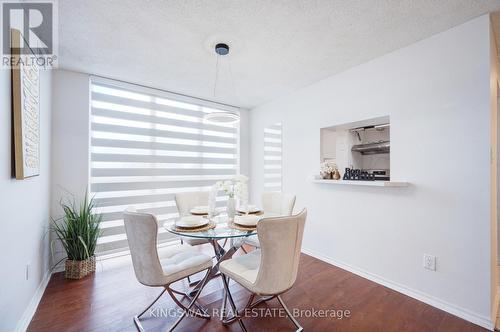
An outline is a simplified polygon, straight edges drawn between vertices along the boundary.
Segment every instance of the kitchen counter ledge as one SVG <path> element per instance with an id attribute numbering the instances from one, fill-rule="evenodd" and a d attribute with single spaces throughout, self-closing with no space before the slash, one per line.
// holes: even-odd
<path id="1" fill-rule="evenodd" d="M 392 181 L 361 181 L 339 180 L 331 180 L 327 179 L 313 178 L 311 182 L 317 183 L 337 185 L 348 185 L 361 186 L 384 187 L 406 187 L 410 184 L 408 182 Z"/>

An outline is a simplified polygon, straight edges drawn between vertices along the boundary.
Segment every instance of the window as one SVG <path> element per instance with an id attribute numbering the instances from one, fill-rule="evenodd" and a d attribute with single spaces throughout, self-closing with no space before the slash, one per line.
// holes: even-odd
<path id="1" fill-rule="evenodd" d="M 157 90 L 97 78 L 93 78 L 91 84 L 91 159 L 90 190 L 95 199 L 98 210 L 103 215 L 102 234 L 98 242 L 97 252 L 101 254 L 127 250 L 127 244 L 123 221 L 123 211 L 128 207 L 133 207 L 140 212 L 149 212 L 155 214 L 160 222 L 159 233 L 159 241 L 167 241 L 173 237 L 161 227 L 162 222 L 177 215 L 174 194 L 178 192 L 208 190 L 216 181 L 233 177 L 239 172 L 239 124 L 213 124 L 202 119 L 205 113 L 224 110 L 240 112 L 235 109 Z M 217 206 L 223 206 L 228 197 L 217 197 Z"/>
<path id="2" fill-rule="evenodd" d="M 276 123 L 270 126 L 269 126 L 264 129 L 264 191 L 282 191 L 282 123 Z"/>

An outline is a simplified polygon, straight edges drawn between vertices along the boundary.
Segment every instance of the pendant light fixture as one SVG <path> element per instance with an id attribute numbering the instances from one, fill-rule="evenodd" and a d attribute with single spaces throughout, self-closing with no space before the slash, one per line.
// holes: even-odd
<path id="1" fill-rule="evenodd" d="M 205 120 L 216 123 L 220 123 L 231 124 L 239 122 L 240 118 L 239 114 L 234 112 L 224 111 L 213 112 L 205 114 L 204 117 Z M 216 61 L 215 76 L 214 85 L 214 89 L 213 93 L 215 98 L 217 83 L 219 67 L 219 57 L 228 55 L 230 50 L 229 46 L 225 43 L 218 43 L 215 45 Z"/>

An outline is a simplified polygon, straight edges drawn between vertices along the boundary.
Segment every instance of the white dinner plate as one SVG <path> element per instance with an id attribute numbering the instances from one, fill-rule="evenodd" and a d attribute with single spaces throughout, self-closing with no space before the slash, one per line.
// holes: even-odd
<path id="1" fill-rule="evenodd" d="M 256 225 L 261 218 L 260 216 L 252 215 L 243 215 L 241 216 L 235 216 L 234 219 L 234 223 L 236 223 L 236 224 L 249 227 L 250 226 L 256 226 Z"/>
<path id="2" fill-rule="evenodd" d="M 181 227 L 188 228 L 192 228 L 204 226 L 208 224 L 209 220 L 200 216 L 184 216 L 186 217 L 182 217 L 176 222 L 176 226 Z"/>
<path id="3" fill-rule="evenodd" d="M 256 205 L 248 205 L 246 210 L 244 206 L 240 206 L 237 210 L 238 212 L 243 213 L 257 213 L 261 211 Z"/>
<path id="4" fill-rule="evenodd" d="M 209 207 L 207 206 L 197 206 L 193 208 L 190 211 L 191 214 L 200 215 L 205 215 L 209 213 Z"/>

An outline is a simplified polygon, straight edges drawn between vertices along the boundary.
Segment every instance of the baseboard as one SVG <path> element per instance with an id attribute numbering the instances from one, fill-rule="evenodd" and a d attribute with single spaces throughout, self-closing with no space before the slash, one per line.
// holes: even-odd
<path id="1" fill-rule="evenodd" d="M 64 263 L 60 263 L 60 264 L 52 268 L 51 274 L 57 273 L 65 271 L 65 267 Z"/>
<path id="2" fill-rule="evenodd" d="M 437 298 L 417 290 L 412 289 L 406 286 L 379 276 L 342 262 L 340 262 L 324 255 L 308 249 L 302 249 L 302 252 L 327 263 L 338 267 L 360 276 L 377 283 L 403 294 L 442 310 L 492 331 L 493 331 L 495 322 L 492 322 L 491 318 L 483 316 Z"/>
<path id="3" fill-rule="evenodd" d="M 48 270 L 45 274 L 43 278 L 31 300 L 24 312 L 16 327 L 15 332 L 25 332 L 27 329 L 36 311 L 40 301 L 43 295 L 52 274 L 52 270 Z"/>

